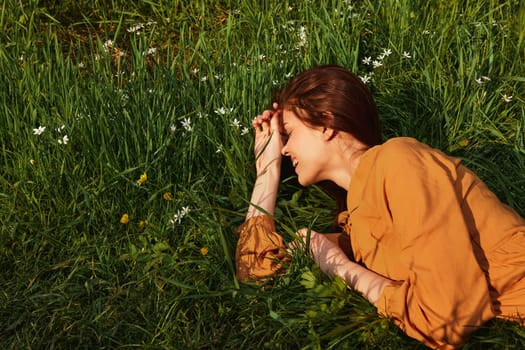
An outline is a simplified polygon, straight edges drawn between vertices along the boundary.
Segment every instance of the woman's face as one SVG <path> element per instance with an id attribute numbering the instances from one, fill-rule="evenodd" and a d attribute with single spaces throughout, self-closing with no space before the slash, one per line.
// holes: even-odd
<path id="1" fill-rule="evenodd" d="M 288 110 L 284 110 L 282 114 L 283 130 L 285 134 L 285 144 L 282 150 L 282 155 L 290 157 L 300 184 L 306 186 L 326 179 L 328 153 L 326 151 L 327 142 L 322 127 L 317 127 L 309 126 L 304 123 L 297 117 L 293 111 Z"/>

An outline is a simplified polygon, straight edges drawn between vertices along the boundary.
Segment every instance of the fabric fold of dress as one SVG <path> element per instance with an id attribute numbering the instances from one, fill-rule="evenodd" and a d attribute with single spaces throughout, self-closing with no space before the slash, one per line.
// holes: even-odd
<path id="1" fill-rule="evenodd" d="M 264 215 L 258 215 L 250 218 L 237 228 L 238 242 L 237 241 L 235 264 L 236 262 L 236 273 L 237 279 L 244 281 L 259 281 L 277 274 L 283 268 L 283 262 L 289 261 L 284 243 L 282 237 L 276 232 L 274 220 L 270 216 Z"/>

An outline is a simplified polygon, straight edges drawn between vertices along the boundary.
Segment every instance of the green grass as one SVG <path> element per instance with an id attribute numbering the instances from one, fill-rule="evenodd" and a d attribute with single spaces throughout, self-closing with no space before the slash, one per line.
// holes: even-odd
<path id="1" fill-rule="evenodd" d="M 6 1 L 0 7 L 0 287 L 0 343 L 2 348 L 29 349 L 109 348 L 194 349 L 207 348 L 362 349 L 424 348 L 387 321 L 376 316 L 374 307 L 336 281 L 323 276 L 309 258 L 298 255 L 286 275 L 271 286 L 240 285 L 234 278 L 235 229 L 243 220 L 255 175 L 251 133 L 242 133 L 256 114 L 271 105 L 271 95 L 293 75 L 315 64 L 335 63 L 372 78 L 369 84 L 378 100 L 385 136 L 410 135 L 464 159 L 504 201 L 525 216 L 525 11 L 519 1 L 351 1 L 322 0 L 301 2 L 187 1 Z M 296 228 L 312 225 L 319 230 L 329 229 L 333 205 L 317 188 L 299 189 L 290 181 L 284 181 L 276 215 L 279 229 L 288 241 Z M 466 345 L 467 349 L 524 348 L 525 328 L 496 319 L 478 331 Z M 366 57 L 383 62 L 379 68 L 362 62 Z M 140 186 L 136 182 L 144 172 L 149 179 Z M 32 134 L 40 126 L 47 127 L 40 136 Z M 129 224 L 119 223 L 123 214 L 128 214 Z M 171 223 L 184 207 L 190 210 Z M 68 144 L 57 143 L 67 134 Z M 378 58 L 388 48 L 392 54 Z M 168 191 L 172 200 L 162 198 Z"/>

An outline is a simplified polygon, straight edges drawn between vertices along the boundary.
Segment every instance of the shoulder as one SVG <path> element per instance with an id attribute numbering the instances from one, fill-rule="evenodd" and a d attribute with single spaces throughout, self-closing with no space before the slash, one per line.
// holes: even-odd
<path id="1" fill-rule="evenodd" d="M 378 147 L 376 160 L 381 163 L 388 164 L 393 163 L 398 165 L 407 162 L 415 161 L 418 159 L 424 158 L 429 153 L 436 151 L 429 146 L 413 138 L 407 137 L 397 137 L 388 140 Z"/>
<path id="2" fill-rule="evenodd" d="M 439 168 L 450 172 L 458 166 L 461 160 L 447 155 L 440 150 L 432 147 L 413 138 L 407 137 L 397 137 L 388 140 L 378 147 L 376 158 L 376 166 L 384 171 L 388 173 L 395 173 L 399 175 L 409 172 L 424 173 L 435 173 Z"/>

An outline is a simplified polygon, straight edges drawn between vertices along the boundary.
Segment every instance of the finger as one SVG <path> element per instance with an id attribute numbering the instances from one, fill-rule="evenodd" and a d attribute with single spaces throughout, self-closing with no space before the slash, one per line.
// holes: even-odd
<path id="1" fill-rule="evenodd" d="M 273 102 L 272 106 L 274 110 L 277 110 L 275 111 L 279 110 L 279 104 L 277 102 Z"/>
<path id="2" fill-rule="evenodd" d="M 276 111 L 273 115 L 271 119 L 271 128 L 272 132 L 274 131 L 278 133 L 281 131 L 281 125 L 280 121 L 281 119 L 280 112 L 278 111 Z"/>
<path id="3" fill-rule="evenodd" d="M 294 240 L 287 243 L 287 248 L 289 251 L 293 251 L 300 250 L 304 245 L 304 243 L 298 241 L 298 240 Z"/>
<path id="4" fill-rule="evenodd" d="M 259 126 L 265 121 L 270 119 L 272 114 L 275 112 L 269 110 L 265 110 L 262 114 L 258 115 L 253 119 L 252 124 L 254 127 Z"/>
<path id="5" fill-rule="evenodd" d="M 252 121 L 252 126 L 257 129 L 262 129 L 262 127 L 261 126 L 265 119 L 264 119 L 262 115 L 257 115 Z"/>
<path id="6" fill-rule="evenodd" d="M 263 121 L 267 121 L 271 119 L 273 114 L 274 114 L 274 111 L 268 110 L 266 110 L 262 113 L 261 118 Z"/>
<path id="7" fill-rule="evenodd" d="M 313 232 L 312 231 L 306 228 L 302 228 L 297 231 L 297 235 L 304 241 L 302 242 L 306 242 L 308 235 L 309 232 Z"/>
<path id="8" fill-rule="evenodd" d="M 270 131 L 270 126 L 268 121 L 264 121 L 261 123 L 261 127 L 263 132 L 264 133 L 268 134 L 269 129 Z"/>
<path id="9" fill-rule="evenodd" d="M 274 128 L 272 122 L 275 113 L 274 112 L 269 110 L 265 110 L 259 119 L 261 124 L 260 124 L 263 131 L 268 133 L 273 132 Z"/>

